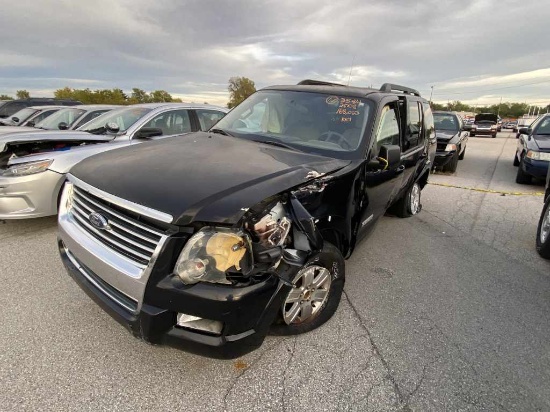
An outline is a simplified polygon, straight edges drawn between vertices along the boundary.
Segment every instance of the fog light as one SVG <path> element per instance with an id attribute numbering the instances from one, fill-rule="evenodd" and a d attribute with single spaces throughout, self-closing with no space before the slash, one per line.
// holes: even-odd
<path id="1" fill-rule="evenodd" d="M 223 323 L 219 321 L 205 319 L 195 316 L 182 313 L 177 313 L 177 326 L 183 327 L 219 335 L 221 332 L 223 327 Z"/>

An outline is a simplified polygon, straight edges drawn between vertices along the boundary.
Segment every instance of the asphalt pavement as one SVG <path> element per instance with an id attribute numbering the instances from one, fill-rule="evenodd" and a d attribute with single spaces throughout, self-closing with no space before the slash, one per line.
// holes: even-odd
<path id="1" fill-rule="evenodd" d="M 92 302 L 66 274 L 57 255 L 55 218 L 0 223 L 0 302 L 3 310 L 0 319 L 0 411 L 70 410 L 292 411 L 296 410 L 339 411 L 550 410 L 550 263 L 540 258 L 535 251 L 536 226 L 542 206 L 543 183 L 523 187 L 515 183 L 516 168 L 512 164 L 516 141 L 511 133 L 503 132 L 496 138 L 470 137 L 466 154 L 454 174 L 435 173 L 422 194 L 423 211 L 412 219 L 381 218 L 372 236 L 361 244 L 346 264 L 347 281 L 343 300 L 334 318 L 312 333 L 295 337 L 269 337 L 260 349 L 237 360 L 225 361 L 204 358 L 167 347 L 149 345 L 133 337 Z"/>

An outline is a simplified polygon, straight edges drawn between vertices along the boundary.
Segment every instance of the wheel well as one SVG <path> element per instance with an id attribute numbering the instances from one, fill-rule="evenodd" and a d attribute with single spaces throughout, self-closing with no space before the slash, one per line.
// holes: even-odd
<path id="1" fill-rule="evenodd" d="M 325 229 L 321 230 L 321 234 L 324 240 L 334 245 L 342 254 L 342 256 L 346 256 L 347 252 L 349 248 L 349 242 L 344 241 L 344 237 L 341 233 L 334 229 Z"/>

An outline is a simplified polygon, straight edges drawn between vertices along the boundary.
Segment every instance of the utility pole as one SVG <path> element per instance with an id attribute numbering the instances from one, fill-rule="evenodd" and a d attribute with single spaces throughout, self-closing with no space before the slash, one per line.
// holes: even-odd
<path id="1" fill-rule="evenodd" d="M 499 117 L 501 102 L 502 104 L 502 96 L 501 96 L 499 104 L 497 111 L 497 117 Z"/>
<path id="2" fill-rule="evenodd" d="M 431 107 L 432 101 L 432 99 L 434 86 L 432 84 L 431 89 L 430 97 L 429 101 Z"/>

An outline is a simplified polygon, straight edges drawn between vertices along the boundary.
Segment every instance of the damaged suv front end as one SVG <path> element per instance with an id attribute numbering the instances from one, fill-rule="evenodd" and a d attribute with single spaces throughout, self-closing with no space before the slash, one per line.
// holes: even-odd
<path id="1" fill-rule="evenodd" d="M 149 342 L 167 344 L 212 357 L 232 358 L 251 351 L 259 347 L 278 316 L 285 326 L 308 319 L 326 305 L 329 293 L 340 295 L 343 285 L 343 259 L 333 263 L 337 274 L 342 271 L 341 278 L 331 276 L 324 268 L 310 265 L 323 249 L 323 240 L 310 215 L 292 192 L 273 197 L 245 211 L 236 225 L 195 225 L 183 227 L 171 224 L 172 217 L 113 196 L 88 185 L 70 174 L 60 202 L 59 221 L 59 247 L 63 262 L 71 275 L 94 300 L 135 335 Z"/>

